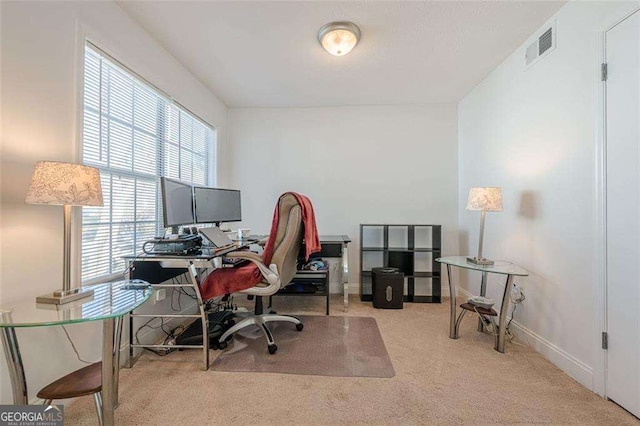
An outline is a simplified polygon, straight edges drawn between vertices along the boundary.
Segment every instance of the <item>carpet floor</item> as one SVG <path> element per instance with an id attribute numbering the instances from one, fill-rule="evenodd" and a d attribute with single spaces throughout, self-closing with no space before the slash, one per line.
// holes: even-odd
<path id="1" fill-rule="evenodd" d="M 117 425 L 153 425 L 164 424 L 187 425 L 223 424 L 300 425 L 367 424 L 545 424 L 614 425 L 640 424 L 638 420 L 613 403 L 604 400 L 579 384 L 530 348 L 509 343 L 505 355 L 493 350 L 493 337 L 475 331 L 475 319 L 468 315 L 462 324 L 460 340 L 448 339 L 448 300 L 441 304 L 405 304 L 404 310 L 377 310 L 353 296 L 350 300 L 350 313 L 343 314 L 340 297 L 332 298 L 332 315 L 371 316 L 375 318 L 396 372 L 393 378 L 350 378 L 269 373 L 237 373 L 201 370 L 201 352 L 197 350 L 177 352 L 163 358 L 145 353 L 131 369 L 122 369 L 120 381 L 120 405 L 114 414 Z M 324 312 L 323 298 L 282 297 L 275 300 L 277 312 L 316 315 Z M 66 425 L 92 425 L 97 423 L 92 397 L 82 397 L 64 409 Z M 214 359 L 221 352 L 212 350 L 211 354 Z"/>

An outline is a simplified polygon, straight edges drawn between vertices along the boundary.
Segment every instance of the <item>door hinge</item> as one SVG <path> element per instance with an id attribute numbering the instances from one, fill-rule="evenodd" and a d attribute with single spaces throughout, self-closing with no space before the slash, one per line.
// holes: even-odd
<path id="1" fill-rule="evenodd" d="M 606 332 L 602 332 L 602 349 L 608 349 L 608 333 Z"/>
<path id="2" fill-rule="evenodd" d="M 601 81 L 607 81 L 608 73 L 608 64 L 606 63 L 602 63 L 601 66 Z"/>

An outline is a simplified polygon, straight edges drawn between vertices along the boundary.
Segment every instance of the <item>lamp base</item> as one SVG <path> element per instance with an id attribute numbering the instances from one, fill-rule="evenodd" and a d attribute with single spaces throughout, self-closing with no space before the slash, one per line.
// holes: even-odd
<path id="1" fill-rule="evenodd" d="M 486 258 L 468 257 L 467 258 L 467 262 L 470 263 L 477 265 L 486 266 L 493 265 L 495 261 Z"/>
<path id="2" fill-rule="evenodd" d="M 36 297 L 36 303 L 50 304 L 54 304 L 59 305 L 68 303 L 77 300 L 93 296 L 94 292 L 92 289 L 80 288 L 76 288 L 68 290 L 58 290 L 51 293 Z"/>

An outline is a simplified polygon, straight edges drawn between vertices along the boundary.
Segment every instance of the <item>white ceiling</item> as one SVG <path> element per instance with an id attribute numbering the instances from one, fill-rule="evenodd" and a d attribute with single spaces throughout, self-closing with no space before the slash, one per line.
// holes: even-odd
<path id="1" fill-rule="evenodd" d="M 118 4 L 230 107 L 296 107 L 319 106 L 422 104 L 432 102 L 457 102 L 521 44 L 563 5 L 564 1 L 391 1 L 337 2 L 315 1 L 139 1 L 119 0 Z M 348 20 L 357 24 L 362 32 L 361 41 L 351 53 L 343 57 L 333 57 L 323 50 L 316 39 L 318 29 L 329 21 Z"/>

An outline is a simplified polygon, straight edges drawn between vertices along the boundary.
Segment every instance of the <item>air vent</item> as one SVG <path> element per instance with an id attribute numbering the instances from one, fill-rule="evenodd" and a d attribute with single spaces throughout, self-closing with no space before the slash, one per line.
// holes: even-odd
<path id="1" fill-rule="evenodd" d="M 555 21 L 551 26 L 545 29 L 532 43 L 527 46 L 525 56 L 525 67 L 528 68 L 539 61 L 554 49 L 556 44 L 555 37 Z"/>
<path id="2" fill-rule="evenodd" d="M 553 44 L 553 28 L 549 28 L 539 39 L 538 41 L 539 51 L 539 55 L 543 54 L 551 48 Z"/>

